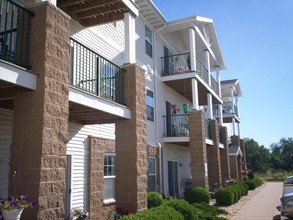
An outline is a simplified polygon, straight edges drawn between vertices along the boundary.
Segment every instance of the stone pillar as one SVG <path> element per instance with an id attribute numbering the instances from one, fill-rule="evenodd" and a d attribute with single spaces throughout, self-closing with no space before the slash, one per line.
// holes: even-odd
<path id="1" fill-rule="evenodd" d="M 229 153 L 229 148 L 227 138 L 228 138 L 227 127 L 222 127 L 221 129 L 221 133 L 220 135 L 222 136 L 223 144 L 224 148 L 222 149 L 221 147 L 220 152 L 221 167 L 222 179 L 222 186 L 225 186 L 226 182 L 227 179 L 228 181 L 231 177 L 230 170 Z"/>
<path id="2" fill-rule="evenodd" d="M 197 111 L 193 111 L 189 113 L 189 118 L 190 140 L 190 146 L 191 166 L 192 182 L 193 186 L 198 186 L 203 187 L 207 189 L 209 188 L 208 179 L 207 156 L 205 136 L 205 127 L 204 116 L 203 111 L 199 110 Z"/>
<path id="3" fill-rule="evenodd" d="M 32 72 L 38 74 L 37 89 L 34 91 L 22 92 L 15 94 L 14 105 L 14 116 L 12 136 L 11 155 L 12 164 L 17 168 L 16 183 L 17 195 L 28 195 L 30 200 L 34 200 L 38 202 L 38 206 L 32 209 L 25 209 L 23 213 L 22 219 L 64 219 L 64 214 L 65 210 L 64 206 L 66 174 L 66 145 L 68 141 L 68 113 L 69 77 L 69 36 L 70 18 L 61 11 L 48 3 L 43 3 L 31 9 L 36 14 L 31 20 L 30 44 L 29 53 L 29 62 L 32 66 Z M 10 192 L 13 192 L 13 184 L 10 180 Z"/>
<path id="4" fill-rule="evenodd" d="M 243 156 L 239 155 L 237 157 L 237 168 L 238 176 L 239 180 L 243 181 L 242 170 L 243 160 L 242 162 L 242 157 Z"/>
<path id="5" fill-rule="evenodd" d="M 243 156 L 242 160 L 243 164 L 242 168 L 245 169 L 247 168 L 246 161 L 246 157 L 245 144 L 243 139 L 240 139 L 240 146 Z"/>
<path id="6" fill-rule="evenodd" d="M 123 120 L 116 122 L 116 206 L 121 207 L 124 209 L 129 209 L 134 212 L 147 208 L 147 171 L 148 167 L 146 137 L 146 115 L 145 108 L 146 104 L 145 97 L 145 71 L 134 64 L 130 64 L 123 67 L 126 69 L 125 82 L 125 102 L 127 107 L 132 110 L 131 119 L 129 120 Z"/>
<path id="7" fill-rule="evenodd" d="M 231 136 L 231 145 L 236 146 L 240 146 L 240 140 L 239 136 L 235 135 Z"/>
<path id="8" fill-rule="evenodd" d="M 214 144 L 213 146 L 207 146 L 208 169 L 209 187 L 212 187 L 213 184 L 216 183 L 220 186 L 222 185 L 222 179 L 220 158 L 219 139 L 219 132 L 218 123 L 216 119 L 212 119 L 210 122 L 211 132 L 211 136 L 213 140 Z"/>
<path id="9" fill-rule="evenodd" d="M 237 156 L 235 155 L 231 155 L 229 156 L 230 166 L 231 178 L 235 178 L 237 179 L 239 178 L 238 173 L 238 165 Z"/>

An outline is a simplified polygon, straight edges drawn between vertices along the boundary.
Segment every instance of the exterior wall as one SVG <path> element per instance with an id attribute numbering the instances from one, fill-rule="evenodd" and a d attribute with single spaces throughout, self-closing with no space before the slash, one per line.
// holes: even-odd
<path id="1" fill-rule="evenodd" d="M 31 19 L 30 58 L 29 63 L 32 64 L 32 72 L 39 74 L 37 83 L 37 87 L 36 91 L 16 93 L 14 101 L 14 114 L 13 129 L 11 149 L 11 158 L 12 162 L 18 170 L 18 175 L 16 175 L 16 187 L 19 194 L 29 195 L 32 200 L 36 200 L 40 206 L 25 210 L 21 219 L 64 219 L 65 176 L 66 168 L 66 145 L 68 137 L 68 96 L 69 90 L 68 86 L 69 72 L 69 46 L 68 42 L 69 36 L 69 18 L 56 8 L 45 2 L 31 9 L 35 12 L 35 18 Z M 10 193 L 14 186 L 10 185 Z"/>
<path id="2" fill-rule="evenodd" d="M 3 160 L 9 160 L 10 158 L 10 153 L 11 137 L 12 133 L 13 117 L 13 111 L 0 108 L 0 161 Z M 9 172 L 10 168 L 9 164 L 7 162 L 3 161 L 4 162 L 0 162 L 0 198 L 4 198 L 8 197 Z"/>
<path id="3" fill-rule="evenodd" d="M 128 209 L 134 211 L 144 210 L 147 206 L 147 166 L 148 168 L 146 137 L 146 117 L 145 108 L 146 104 L 145 99 L 145 78 L 144 71 L 136 65 L 129 65 L 131 64 L 125 66 L 126 71 L 125 78 L 125 100 L 126 104 L 132 111 L 131 119 L 118 121 L 116 123 L 116 205 L 124 209 Z"/>
<path id="4" fill-rule="evenodd" d="M 163 151 L 163 167 L 164 181 L 163 179 L 164 185 L 164 194 L 169 195 L 168 165 L 168 161 L 173 161 L 178 163 L 178 180 L 179 198 L 183 198 L 184 196 L 184 192 L 185 180 L 189 178 L 191 178 L 190 157 L 190 152 L 189 148 L 182 146 L 168 144 L 164 144 Z"/>
<path id="5" fill-rule="evenodd" d="M 70 123 L 69 124 L 68 132 L 69 134 L 69 141 L 67 145 L 67 155 L 72 155 L 72 165 L 71 196 L 71 209 L 76 208 L 82 208 L 88 210 L 88 201 L 89 195 L 87 190 L 89 182 L 88 183 L 89 173 L 89 158 L 88 158 L 90 147 L 89 149 L 90 143 L 88 137 L 93 136 L 99 138 L 114 140 L 115 138 L 115 128 L 114 124 L 92 125 L 86 125 L 86 126 Z"/>
<path id="6" fill-rule="evenodd" d="M 189 113 L 190 138 L 190 150 L 191 162 L 192 184 L 195 186 L 199 186 L 208 189 L 209 185 L 208 178 L 207 158 L 207 154 L 205 138 L 205 133 L 204 116 L 202 110 L 197 110 L 199 111 L 193 111 Z"/>
<path id="7" fill-rule="evenodd" d="M 110 215 L 112 210 L 115 209 L 115 204 L 109 204 L 107 205 L 103 203 L 104 193 L 104 153 L 115 153 L 115 141 L 105 139 L 97 138 L 90 136 L 89 139 L 90 146 L 89 149 L 89 161 L 90 165 L 89 168 L 89 186 L 87 187 L 89 194 L 89 203 L 90 219 L 95 220 L 103 219 L 107 219 Z"/>
<path id="8" fill-rule="evenodd" d="M 207 146 L 207 151 L 208 167 L 209 187 L 212 187 L 215 182 L 219 186 L 223 185 L 222 184 L 222 175 L 221 170 L 220 155 L 219 140 L 219 134 L 218 123 L 216 119 L 212 119 L 210 122 L 211 137 L 212 137 L 214 144 L 213 146 Z"/>

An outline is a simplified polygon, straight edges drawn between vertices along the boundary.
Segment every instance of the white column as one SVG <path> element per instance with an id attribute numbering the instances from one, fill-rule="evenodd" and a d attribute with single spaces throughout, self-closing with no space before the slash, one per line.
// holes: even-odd
<path id="1" fill-rule="evenodd" d="M 222 126 L 223 126 L 223 114 L 222 110 L 223 108 L 222 104 L 218 104 L 219 118 L 219 125 Z M 219 90 L 219 96 L 221 99 L 221 87 L 220 74 L 218 66 L 216 69 L 217 80 L 219 87 L 218 86 Z"/>
<path id="2" fill-rule="evenodd" d="M 207 50 L 204 51 L 205 57 L 205 65 L 208 71 L 208 85 L 211 86 L 211 80 L 210 65 L 210 60 L 209 51 Z"/>
<path id="3" fill-rule="evenodd" d="M 234 90 L 232 86 L 230 89 L 230 94 L 232 109 L 232 113 L 234 113 Z M 235 130 L 235 117 L 233 117 L 232 120 L 233 134 L 234 135 L 236 135 Z"/>
<path id="4" fill-rule="evenodd" d="M 125 63 L 134 64 L 136 61 L 136 55 L 135 50 L 136 52 L 135 45 L 135 35 L 136 37 L 135 30 L 135 19 L 132 15 L 131 13 L 127 12 L 128 13 L 124 13 L 125 32 Z"/>
<path id="5" fill-rule="evenodd" d="M 213 110 L 212 97 L 211 93 L 209 93 L 207 95 L 207 99 L 208 105 L 207 107 L 208 119 L 213 119 Z"/>
<path id="6" fill-rule="evenodd" d="M 191 79 L 192 85 L 192 109 L 195 110 L 199 110 L 198 95 L 198 83 L 196 79 L 194 78 Z"/>
<path id="7" fill-rule="evenodd" d="M 196 71 L 196 47 L 195 34 L 195 30 L 192 26 L 190 29 L 189 27 L 189 37 L 190 53 L 190 61 L 191 71 Z"/>

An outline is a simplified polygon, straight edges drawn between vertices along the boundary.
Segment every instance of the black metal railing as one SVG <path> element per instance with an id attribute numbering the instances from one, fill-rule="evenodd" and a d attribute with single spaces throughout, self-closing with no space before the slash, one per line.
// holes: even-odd
<path id="1" fill-rule="evenodd" d="M 30 19 L 34 16 L 33 12 L 14 2 L 10 0 L 0 0 L 0 59 L 10 62 L 28 69 L 32 68 L 28 64 L 28 53 L 29 45 Z"/>
<path id="2" fill-rule="evenodd" d="M 95 95 L 102 98 L 124 105 L 124 80 L 125 70 L 108 60 L 104 58 L 94 51 L 82 44 L 75 40 L 71 38 L 70 40 L 71 50 L 71 65 L 70 84 L 73 86 Z"/>
<path id="3" fill-rule="evenodd" d="M 189 72 L 191 71 L 190 62 L 190 53 L 181 53 L 183 54 L 178 54 L 162 57 L 161 58 L 163 67 L 162 68 L 162 76 L 165 76 L 179 74 Z"/>
<path id="4" fill-rule="evenodd" d="M 211 88 L 215 91 L 218 96 L 219 94 L 219 85 L 217 81 L 211 76 Z"/>
<path id="5" fill-rule="evenodd" d="M 237 109 L 236 105 L 234 105 L 234 113 L 232 107 L 233 106 L 223 106 L 222 109 L 223 116 L 229 116 L 236 115 L 238 118 L 238 107 Z M 219 112 L 218 105 L 213 105 L 213 115 L 217 117 L 218 115 L 219 117 Z"/>
<path id="6" fill-rule="evenodd" d="M 210 120 L 206 119 L 205 120 L 205 134 L 207 139 L 213 139 L 211 137 L 210 124 Z"/>
<path id="7" fill-rule="evenodd" d="M 162 134 L 166 137 L 178 137 L 189 136 L 189 131 L 188 114 L 176 114 L 178 115 L 163 116 L 164 124 L 164 134 Z"/>

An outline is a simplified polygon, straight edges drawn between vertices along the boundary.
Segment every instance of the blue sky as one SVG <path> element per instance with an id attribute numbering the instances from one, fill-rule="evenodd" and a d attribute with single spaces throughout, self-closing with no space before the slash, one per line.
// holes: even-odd
<path id="1" fill-rule="evenodd" d="M 277 143 L 282 138 L 293 137 L 293 0 L 173 0 L 169 1 L 163 0 L 152 0 L 168 21 L 195 15 L 212 18 L 214 21 L 227 70 L 221 72 L 221 79 L 231 79 L 238 78 L 243 92 L 243 97 L 239 98 L 239 112 L 241 119 L 241 136 L 251 138 L 267 148 L 273 143 Z"/>

